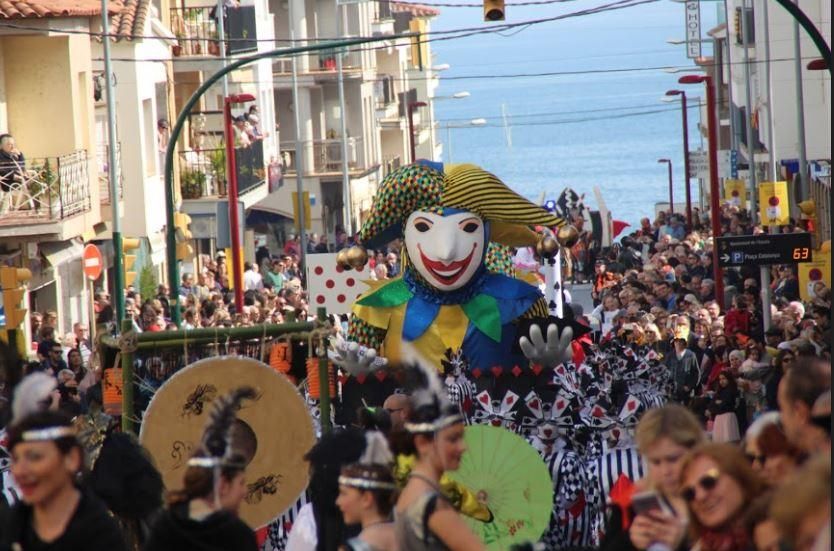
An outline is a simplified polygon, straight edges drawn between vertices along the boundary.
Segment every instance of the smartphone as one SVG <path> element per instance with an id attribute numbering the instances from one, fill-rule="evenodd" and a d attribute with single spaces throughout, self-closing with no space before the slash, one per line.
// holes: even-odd
<path id="1" fill-rule="evenodd" d="M 632 507 L 636 515 L 644 514 L 654 510 L 661 511 L 665 511 L 664 505 L 659 496 L 654 492 L 644 492 L 635 494 L 632 498 Z"/>

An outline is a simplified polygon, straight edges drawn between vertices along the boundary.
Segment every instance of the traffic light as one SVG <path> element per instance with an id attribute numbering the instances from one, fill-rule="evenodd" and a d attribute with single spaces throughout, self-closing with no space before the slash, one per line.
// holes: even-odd
<path id="1" fill-rule="evenodd" d="M 192 239 L 192 234 L 188 226 L 191 222 L 191 218 L 187 213 L 178 212 L 174 214 L 174 223 L 176 230 L 176 237 L 177 241 L 176 250 L 176 258 L 179 260 L 187 260 L 193 257 L 194 251 L 190 242 Z"/>
<path id="2" fill-rule="evenodd" d="M 19 327 L 24 320 L 28 309 L 20 307 L 25 294 L 24 284 L 30 279 L 32 275 L 30 270 L 24 268 L 6 267 L 0 267 L 0 286 L 2 286 L 3 303 L 3 307 L 5 314 L 5 329 L 15 329 Z"/>
<path id="3" fill-rule="evenodd" d="M 505 4 L 504 0 L 484 0 L 483 4 L 484 14 L 484 21 L 505 21 Z"/>
<path id="4" fill-rule="evenodd" d="M 126 288 L 133 285 L 137 275 L 134 270 L 134 266 L 136 261 L 136 255 L 130 253 L 140 247 L 140 240 L 137 238 L 122 238 L 122 247 L 124 267 L 124 284 Z"/>

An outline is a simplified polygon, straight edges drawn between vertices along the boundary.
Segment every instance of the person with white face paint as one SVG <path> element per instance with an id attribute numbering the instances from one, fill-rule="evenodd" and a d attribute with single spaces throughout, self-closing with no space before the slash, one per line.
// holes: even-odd
<path id="1" fill-rule="evenodd" d="M 405 345 L 440 371 L 443 359 L 460 351 L 465 359 L 467 373 L 476 373 L 477 385 L 491 385 L 493 380 L 513 380 L 491 390 L 503 396 L 508 389 L 523 396 L 537 385 L 545 385 L 551 369 L 572 357 L 570 342 L 580 327 L 550 317 L 547 303 L 539 289 L 497 268 L 499 261 L 512 259 L 512 247 L 535 246 L 540 236 L 531 229 L 535 226 L 556 229 L 566 222 L 513 192 L 499 178 L 473 165 L 442 166 L 421 161 L 393 172 L 383 181 L 375 197 L 370 215 L 358 235 L 363 246 L 379 251 L 394 239 L 403 238 L 401 275 L 374 285 L 354 303 L 347 339 L 335 342 L 330 352 L 331 360 L 359 379 L 347 381 L 343 411 L 354 412 L 364 399 L 369 406 L 391 394 L 397 383 L 384 370 L 386 363 L 401 364 Z M 370 371 L 378 371 L 375 377 L 365 377 Z"/>

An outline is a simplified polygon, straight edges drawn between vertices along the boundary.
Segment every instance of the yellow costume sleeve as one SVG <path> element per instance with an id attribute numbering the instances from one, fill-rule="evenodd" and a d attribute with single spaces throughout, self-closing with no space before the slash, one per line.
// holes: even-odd
<path id="1" fill-rule="evenodd" d="M 492 513 L 487 506 L 479 502 L 474 494 L 464 486 L 444 475 L 440 481 L 440 489 L 456 510 L 469 517 L 482 522 L 492 522 L 493 518 Z M 398 455 L 394 469 L 394 478 L 399 487 L 404 487 L 408 480 L 409 475 L 416 461 L 416 457 L 412 455 Z"/>

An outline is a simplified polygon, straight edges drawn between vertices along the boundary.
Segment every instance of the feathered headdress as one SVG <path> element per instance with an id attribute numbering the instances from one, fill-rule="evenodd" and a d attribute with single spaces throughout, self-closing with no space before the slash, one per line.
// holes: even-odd
<path id="1" fill-rule="evenodd" d="M 358 462 L 344 468 L 338 480 L 340 485 L 369 490 L 395 490 L 396 486 L 391 469 L 393 461 L 393 456 L 388 446 L 387 440 L 380 431 L 367 431 L 365 435 L 366 444 L 365 449 Z"/>
<path id="2" fill-rule="evenodd" d="M 25 417 L 36 412 L 48 409 L 48 403 L 46 403 L 50 398 L 52 393 L 57 387 L 57 382 L 55 378 L 42 372 L 37 372 L 29 375 L 22 379 L 15 389 L 12 405 L 12 423 L 18 422 Z"/>
<path id="3" fill-rule="evenodd" d="M 49 409 L 52 392 L 57 388 L 57 380 L 45 373 L 38 372 L 29 375 L 20 382 L 15 390 L 12 406 L 12 424 L 17 423 L 32 414 Z M 28 442 L 56 440 L 61 438 L 77 436 L 74 426 L 60 425 L 38 428 L 25 431 L 21 435 L 21 439 Z"/>
<path id="4" fill-rule="evenodd" d="M 236 466 L 232 456 L 234 452 L 231 440 L 231 430 L 242 402 L 246 399 L 253 399 L 258 395 L 252 387 L 245 386 L 236 389 L 216 401 L 209 417 L 197 455 L 188 461 L 189 466 L 205 467 L 210 468 L 221 466 Z"/>
<path id="5" fill-rule="evenodd" d="M 445 387 L 439 377 L 436 369 L 428 364 L 411 345 L 403 343 L 402 358 L 409 358 L 410 362 L 405 366 L 405 388 L 410 395 L 411 407 L 408 419 L 404 424 L 405 429 L 412 433 L 432 433 L 454 424 L 463 422 L 463 418 L 460 413 L 459 408 L 449 400 Z"/>

